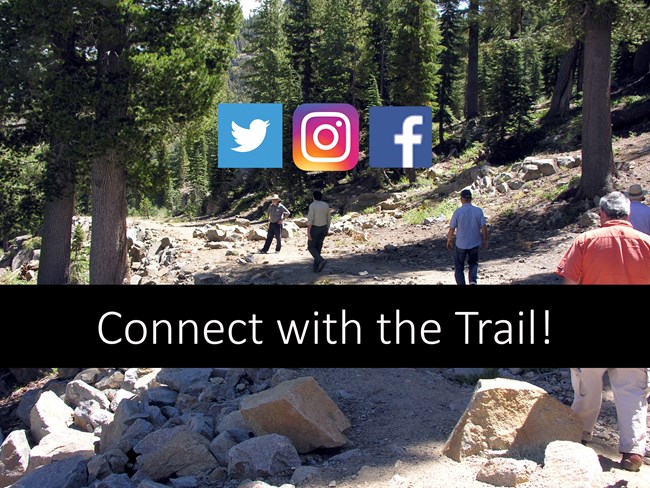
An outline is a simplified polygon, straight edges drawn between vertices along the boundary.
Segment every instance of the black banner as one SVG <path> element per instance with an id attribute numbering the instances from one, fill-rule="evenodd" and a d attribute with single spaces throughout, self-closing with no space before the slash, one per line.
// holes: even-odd
<path id="1" fill-rule="evenodd" d="M 118 364 L 152 365 L 160 367 L 541 367 L 595 366 L 646 367 L 644 347 L 650 343 L 650 326 L 629 297 L 650 291 L 645 287 L 605 286 L 415 286 L 275 286 L 5 286 L 0 289 L 6 311 L 3 330 L 4 362 L 13 367 L 55 366 L 60 367 L 93 366 L 100 367 Z"/>

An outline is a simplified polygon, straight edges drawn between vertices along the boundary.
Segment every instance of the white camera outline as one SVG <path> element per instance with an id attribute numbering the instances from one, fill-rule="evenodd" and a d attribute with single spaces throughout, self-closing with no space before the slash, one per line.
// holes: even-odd
<path id="1" fill-rule="evenodd" d="M 341 112 L 323 111 L 313 112 L 308 114 L 302 119 L 300 131 L 301 149 L 302 156 L 309 162 L 318 163 L 337 163 L 347 159 L 351 151 L 351 122 L 347 115 Z M 345 149 L 343 155 L 336 157 L 315 157 L 309 154 L 307 150 L 306 143 L 307 136 L 306 129 L 307 129 L 306 125 L 309 120 L 316 117 L 335 117 L 341 119 L 345 127 Z M 332 126 L 329 124 L 322 124 L 317 127 L 325 125 Z"/>

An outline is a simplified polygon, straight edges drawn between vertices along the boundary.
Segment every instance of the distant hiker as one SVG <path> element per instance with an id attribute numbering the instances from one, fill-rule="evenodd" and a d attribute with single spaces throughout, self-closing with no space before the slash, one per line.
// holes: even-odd
<path id="1" fill-rule="evenodd" d="M 646 234 L 650 234 L 650 207 L 646 206 L 643 202 L 647 193 L 640 185 L 634 184 L 629 187 L 629 191 L 625 194 L 631 202 L 629 221 L 632 225 L 633 228 Z"/>
<path id="2" fill-rule="evenodd" d="M 556 273 L 564 278 L 566 283 L 573 284 L 650 284 L 650 236 L 634 229 L 628 220 L 630 213 L 630 201 L 623 193 L 616 191 L 601 198 L 599 206 L 600 228 L 583 233 L 575 239 L 558 264 Z"/>
<path id="3" fill-rule="evenodd" d="M 276 243 L 275 252 L 279 253 L 281 249 L 281 244 L 283 221 L 291 214 L 280 202 L 280 198 L 276 193 L 270 197 L 272 202 L 268 208 L 268 220 L 269 224 L 265 243 L 262 249 L 260 249 L 260 253 L 266 254 L 269 250 L 274 237 L 276 238 Z"/>
<path id="4" fill-rule="evenodd" d="M 469 285 L 477 284 L 478 273 L 479 247 L 487 249 L 488 241 L 487 223 L 482 209 L 472 204 L 472 192 L 468 189 L 464 189 L 460 192 L 461 206 L 453 214 L 448 232 L 447 249 L 454 250 L 455 278 L 457 285 L 465 285 L 464 269 L 466 259 L 469 267 L 468 273 Z M 456 234 L 456 241 L 454 247 L 454 234 Z"/>
<path id="5" fill-rule="evenodd" d="M 314 201 L 309 205 L 308 216 L 307 238 L 308 238 L 307 246 L 310 253 L 314 259 L 313 268 L 314 272 L 321 272 L 327 261 L 321 257 L 321 253 L 325 237 L 328 235 L 331 219 L 330 209 L 328 204 L 322 200 L 322 193 L 318 190 L 314 190 L 313 195 Z"/>
<path id="6" fill-rule="evenodd" d="M 603 384 L 603 376 L 607 371 L 613 391 L 619 426 L 619 451 L 622 455 L 621 464 L 622 468 L 629 471 L 639 471 L 646 451 L 647 433 L 647 402 L 645 390 L 648 385 L 648 370 L 644 368 L 571 368 L 571 377 L 574 394 L 572 409 L 583 421 L 583 429 L 582 440 L 584 445 L 592 439 L 592 433 L 601 408 Z"/>

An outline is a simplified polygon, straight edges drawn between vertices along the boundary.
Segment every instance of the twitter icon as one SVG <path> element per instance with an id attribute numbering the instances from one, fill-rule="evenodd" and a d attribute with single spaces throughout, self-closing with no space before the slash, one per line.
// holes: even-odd
<path id="1" fill-rule="evenodd" d="M 221 168 L 282 168 L 282 104 L 218 104 L 218 156 L 217 166 Z"/>

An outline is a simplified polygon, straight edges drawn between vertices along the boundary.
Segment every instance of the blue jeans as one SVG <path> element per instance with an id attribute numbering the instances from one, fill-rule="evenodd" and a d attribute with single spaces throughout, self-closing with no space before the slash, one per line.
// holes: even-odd
<path id="1" fill-rule="evenodd" d="M 455 265 L 455 280 L 458 285 L 466 285 L 464 274 L 464 270 L 465 260 L 467 260 L 469 268 L 469 284 L 476 284 L 478 275 L 478 260 L 479 258 L 478 253 L 479 247 L 475 247 L 471 249 L 462 249 L 458 247 L 455 247 L 454 257 Z"/>

